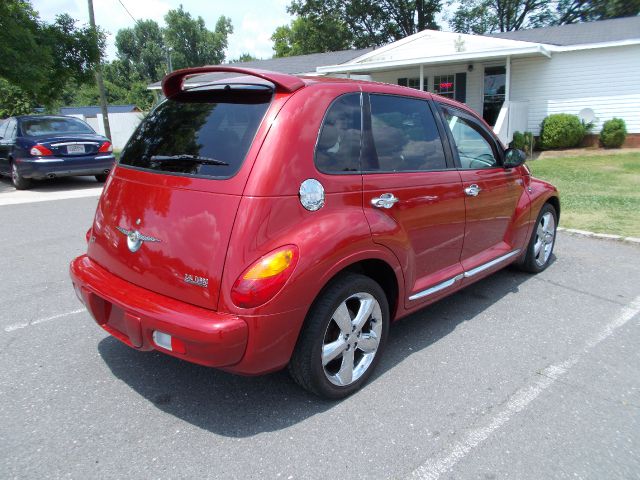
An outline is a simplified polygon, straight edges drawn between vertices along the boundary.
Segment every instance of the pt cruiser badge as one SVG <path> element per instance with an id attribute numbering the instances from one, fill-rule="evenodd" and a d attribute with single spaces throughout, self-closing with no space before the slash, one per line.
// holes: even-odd
<path id="1" fill-rule="evenodd" d="M 130 251 L 134 253 L 139 250 L 143 242 L 160 242 L 160 240 L 156 238 L 149 236 L 141 234 L 139 231 L 135 230 L 130 231 L 118 226 L 115 228 L 127 237 L 127 245 Z"/>

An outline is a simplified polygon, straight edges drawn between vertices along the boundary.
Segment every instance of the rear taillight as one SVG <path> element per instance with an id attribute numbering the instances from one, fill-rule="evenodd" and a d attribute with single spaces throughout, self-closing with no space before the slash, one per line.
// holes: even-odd
<path id="1" fill-rule="evenodd" d="M 264 304 L 276 295 L 282 288 L 293 272 L 299 256 L 297 247 L 289 245 L 280 248 L 263 257 L 242 273 L 235 282 L 231 292 L 231 298 L 235 305 L 244 308 L 252 308 Z"/>
<path id="2" fill-rule="evenodd" d="M 51 150 L 44 146 L 39 144 L 36 144 L 31 148 L 30 153 L 33 156 L 49 156 L 54 154 Z"/>
<path id="3" fill-rule="evenodd" d="M 108 141 L 106 141 L 100 146 L 98 152 L 103 153 L 112 152 L 113 150 L 112 144 Z"/>

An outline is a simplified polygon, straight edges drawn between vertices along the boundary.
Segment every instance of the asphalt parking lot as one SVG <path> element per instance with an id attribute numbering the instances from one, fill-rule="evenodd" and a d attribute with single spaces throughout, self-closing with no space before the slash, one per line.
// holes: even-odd
<path id="1" fill-rule="evenodd" d="M 6 202 L 12 192 L 6 179 L 0 180 L 0 244 L 2 248 L 0 330 L 0 478 L 238 478 L 311 479 L 315 478 L 420 479 L 640 479 L 640 246 L 559 234 L 555 260 L 548 270 L 535 277 L 508 268 L 394 325 L 385 355 L 372 381 L 363 390 L 340 402 L 321 401 L 298 388 L 284 371 L 251 379 L 193 365 L 156 353 L 140 353 L 126 347 L 99 329 L 76 299 L 67 274 L 68 261 L 85 250 L 84 234 L 91 222 L 97 199 L 95 191 L 75 198 L 34 201 Z M 70 187 L 73 192 L 98 186 L 86 183 Z"/>

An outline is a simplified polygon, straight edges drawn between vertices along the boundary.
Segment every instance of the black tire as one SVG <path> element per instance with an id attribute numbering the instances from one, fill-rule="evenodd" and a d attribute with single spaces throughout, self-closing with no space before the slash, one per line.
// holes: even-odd
<path id="1" fill-rule="evenodd" d="M 294 380 L 305 389 L 321 397 L 328 399 L 340 399 L 352 394 L 364 385 L 377 365 L 384 350 L 389 328 L 389 309 L 386 295 L 378 283 L 364 275 L 349 273 L 339 277 L 323 290 L 312 306 L 307 316 L 289 364 L 289 371 Z M 340 342 L 345 345 L 345 349 L 325 366 L 323 356 L 323 347 Z M 351 375 L 344 375 L 352 380 L 341 384 L 340 374 L 351 360 Z M 360 329 L 355 330 L 356 308 L 362 312 L 370 312 L 361 316 L 364 320 Z M 338 325 L 339 309 L 350 316 L 343 328 Z M 353 328 L 350 334 L 344 334 L 347 325 Z M 370 350 L 375 343 L 375 350 Z"/>
<path id="2" fill-rule="evenodd" d="M 556 237 L 558 220 L 557 213 L 553 205 L 546 203 L 541 209 L 536 220 L 525 255 L 518 266 L 521 270 L 531 273 L 539 273 L 546 269 L 549 265 L 551 260 Z M 552 236 L 550 239 L 547 233 L 543 233 L 544 239 L 540 234 L 543 229 L 552 230 Z M 550 219 L 549 213 L 554 221 L 552 226 L 543 219 Z M 542 243 L 536 253 L 538 243 Z M 548 246 L 548 253 L 543 250 Z"/>
<path id="3" fill-rule="evenodd" d="M 30 188 L 32 183 L 31 179 L 23 178 L 19 171 L 16 164 L 12 160 L 11 165 L 11 176 L 12 182 L 14 186 L 17 190 L 24 190 Z"/>
<path id="4" fill-rule="evenodd" d="M 107 180 L 108 176 L 108 174 L 99 174 L 94 176 L 97 182 L 103 183 Z"/>

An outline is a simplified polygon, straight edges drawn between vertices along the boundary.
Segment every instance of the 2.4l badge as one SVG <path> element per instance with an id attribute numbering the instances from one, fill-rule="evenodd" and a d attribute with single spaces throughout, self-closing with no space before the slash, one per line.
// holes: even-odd
<path id="1" fill-rule="evenodd" d="M 184 274 L 184 281 L 187 283 L 205 288 L 207 288 L 209 279 L 204 277 L 197 276 L 189 274 Z"/>

